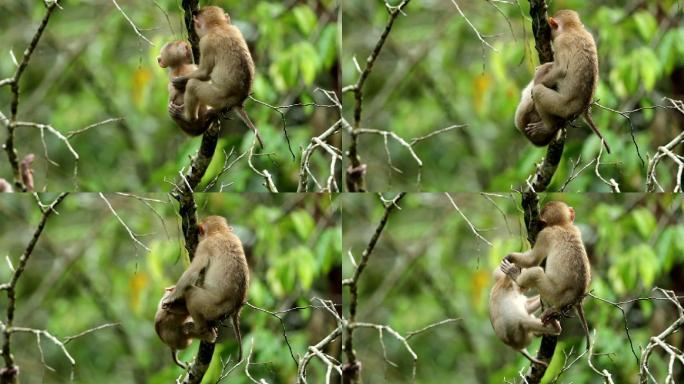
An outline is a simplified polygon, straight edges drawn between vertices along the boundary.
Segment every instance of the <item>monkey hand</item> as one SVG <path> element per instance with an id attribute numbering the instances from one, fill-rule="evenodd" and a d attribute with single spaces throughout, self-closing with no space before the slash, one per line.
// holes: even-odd
<path id="1" fill-rule="evenodd" d="M 507 260 L 508 256 L 502 260 L 500 267 L 501 271 L 513 280 L 516 280 L 518 276 L 519 276 L 521 272 L 521 268 Z"/>

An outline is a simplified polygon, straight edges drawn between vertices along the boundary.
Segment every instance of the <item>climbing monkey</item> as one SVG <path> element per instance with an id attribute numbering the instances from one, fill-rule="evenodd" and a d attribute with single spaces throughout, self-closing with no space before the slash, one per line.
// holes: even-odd
<path id="1" fill-rule="evenodd" d="M 188 335 L 213 343 L 217 337 L 216 322 L 230 317 L 239 347 L 238 361 L 242 360 L 242 345 L 239 324 L 240 311 L 246 299 L 249 282 L 249 269 L 240 239 L 234 234 L 224 218 L 219 216 L 208 216 L 198 225 L 200 237 L 192 262 L 176 283 L 175 288 L 162 303 L 162 308 L 171 310 L 178 305 L 184 305 L 194 322 L 184 324 L 184 332 Z"/>
<path id="2" fill-rule="evenodd" d="M 249 118 L 243 106 L 245 100 L 250 94 L 255 71 L 255 67 L 246 42 L 240 30 L 231 24 L 229 15 L 219 7 L 213 6 L 204 6 L 193 17 L 195 30 L 200 38 L 200 65 L 194 72 L 174 78 L 171 83 L 179 90 L 185 89 L 184 100 L 184 106 L 169 103 L 169 111 L 174 118 L 180 119 L 192 124 L 200 119 L 198 112 L 201 103 L 215 108 L 207 113 L 207 117 L 213 117 L 223 108 L 234 108 L 249 128 L 253 130 L 262 148 L 263 144 L 258 131 Z"/>
<path id="3" fill-rule="evenodd" d="M 500 268 L 509 277 L 523 290 L 536 289 L 543 303 L 549 306 L 541 316 L 542 323 L 547 324 L 574 306 L 586 335 L 587 350 L 590 344 L 589 332 L 582 305 L 582 301 L 588 289 L 591 279 L 589 262 L 579 229 L 573 224 L 575 216 L 574 209 L 559 201 L 552 201 L 545 205 L 540 214 L 540 219 L 544 227 L 539 233 L 534 247 L 525 253 L 511 253 L 502 260 Z M 538 265 L 546 258 L 546 268 L 544 269 Z"/>
<path id="4" fill-rule="evenodd" d="M 570 10 L 561 10 L 547 20 L 552 30 L 552 34 L 554 53 L 554 60 L 551 67 L 532 88 L 531 96 L 534 101 L 535 107 L 541 121 L 527 124 L 524 129 L 525 134 L 535 145 L 547 145 L 555 136 L 558 130 L 568 122 L 573 120 L 581 115 L 587 123 L 600 138 L 608 153 L 610 153 L 609 147 L 590 115 L 589 110 L 598 82 L 598 59 L 596 45 L 592 36 L 584 27 L 577 13 Z"/>

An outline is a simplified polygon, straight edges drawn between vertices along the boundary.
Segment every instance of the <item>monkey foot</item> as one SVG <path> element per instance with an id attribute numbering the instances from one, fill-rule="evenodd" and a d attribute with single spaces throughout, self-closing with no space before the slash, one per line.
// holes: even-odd
<path id="1" fill-rule="evenodd" d="M 184 119 L 184 115 L 183 114 L 184 110 L 184 106 L 183 104 L 179 105 L 172 103 L 174 102 L 169 102 L 168 109 L 168 111 L 172 118 L 175 118 Z"/>
<path id="2" fill-rule="evenodd" d="M 540 319 L 543 325 L 556 324 L 558 324 L 558 328 L 560 328 L 560 324 L 558 321 L 558 317 L 559 317 L 561 313 L 553 308 L 550 308 L 546 310 L 542 314 Z"/>
<path id="3" fill-rule="evenodd" d="M 524 128 L 525 132 L 528 136 L 529 137 L 538 136 L 544 128 L 544 126 L 543 122 L 537 122 L 535 123 L 531 123 L 529 124 Z"/>
<path id="4" fill-rule="evenodd" d="M 507 275 L 507 276 L 513 280 L 515 280 L 519 276 L 521 272 L 521 268 L 514 264 L 509 261 L 508 258 L 504 258 L 501 263 L 500 267 L 501 271 Z"/>

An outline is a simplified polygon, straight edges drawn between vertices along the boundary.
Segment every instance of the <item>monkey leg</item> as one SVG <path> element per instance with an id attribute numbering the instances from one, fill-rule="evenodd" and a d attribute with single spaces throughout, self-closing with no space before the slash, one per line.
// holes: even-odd
<path id="1" fill-rule="evenodd" d="M 560 323 L 556 320 L 551 320 L 548 324 L 544 324 L 541 320 L 531 316 L 528 317 L 528 318 L 521 321 L 521 325 L 527 330 L 532 332 L 536 335 L 559 335 L 561 332 L 561 328 Z"/>
<path id="2" fill-rule="evenodd" d="M 194 287 L 186 293 L 186 302 L 189 313 L 193 320 L 194 325 L 188 325 L 189 323 L 184 324 L 184 330 L 189 336 L 211 342 L 215 342 L 217 336 L 217 332 L 215 328 L 208 323 L 214 320 L 223 314 L 218 312 L 220 309 L 221 298 L 209 290 L 197 287 Z"/>
<path id="3" fill-rule="evenodd" d="M 216 101 L 223 100 L 225 92 L 215 86 L 207 81 L 203 81 L 195 79 L 191 79 L 187 81 L 184 99 L 184 115 L 187 121 L 198 120 L 198 112 L 200 103 L 208 106 L 216 107 L 221 105 Z"/>
<path id="4" fill-rule="evenodd" d="M 195 79 L 190 79 L 187 84 L 184 98 L 185 110 L 185 117 L 189 120 L 196 120 L 198 117 L 198 110 L 199 104 L 210 106 L 217 111 L 208 111 L 207 114 L 212 113 L 218 113 L 218 110 L 227 106 L 231 107 L 238 104 L 237 98 L 226 96 L 226 90 L 222 89 L 207 81 L 203 81 Z"/>
<path id="5" fill-rule="evenodd" d="M 519 276 L 515 280 L 518 285 L 523 289 L 536 288 L 541 298 L 545 300 L 557 297 L 558 293 L 554 283 L 550 281 L 543 268 L 537 266 L 529 268 L 523 269 Z"/>
<path id="6" fill-rule="evenodd" d="M 569 102 L 567 95 L 562 94 L 557 91 L 547 87 L 543 84 L 538 84 L 533 87 L 532 94 L 537 111 L 542 115 L 542 119 L 546 121 L 543 116 L 547 115 L 555 116 L 566 119 L 576 114 L 581 111 L 571 110 L 573 108 L 568 108 Z"/>

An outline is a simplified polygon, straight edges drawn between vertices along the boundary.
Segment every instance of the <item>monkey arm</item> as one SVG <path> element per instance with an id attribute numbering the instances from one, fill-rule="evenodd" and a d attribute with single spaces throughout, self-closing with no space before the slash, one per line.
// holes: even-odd
<path id="1" fill-rule="evenodd" d="M 201 56 L 202 58 L 198 68 L 194 71 L 184 76 L 183 84 L 187 83 L 188 79 L 195 79 L 203 81 L 207 81 L 210 80 L 210 75 L 215 65 L 215 59 L 214 55 L 209 54 L 205 54 L 205 50 L 201 50 L 202 55 Z M 180 79 L 181 78 L 177 78 L 173 80 Z"/>
<path id="2" fill-rule="evenodd" d="M 547 255 L 550 242 L 549 238 L 550 234 L 549 229 L 544 229 L 538 234 L 536 243 L 533 248 L 523 253 L 513 252 L 506 256 L 504 259 L 522 268 L 527 268 L 539 265 L 546 256 Z"/>
<path id="3" fill-rule="evenodd" d="M 193 285 L 197 281 L 197 277 L 201 270 L 205 268 L 208 260 L 201 260 L 195 259 L 188 268 L 181 276 L 176 284 L 175 290 L 165 299 L 162 305 L 163 308 L 171 308 L 175 302 L 179 301 L 184 299 L 187 292 Z"/>
<path id="4" fill-rule="evenodd" d="M 568 103 L 572 100 L 568 100 L 568 95 L 564 94 L 546 86 L 543 84 L 538 84 L 533 87 L 532 94 L 537 111 L 542 111 L 547 115 L 555 116 L 564 119 L 568 118 L 573 114 L 577 112 L 568 107 Z"/>
<path id="5" fill-rule="evenodd" d="M 567 70 L 559 66 L 555 65 L 546 65 L 549 64 L 554 64 L 552 63 L 546 63 L 538 69 L 535 75 L 535 84 L 542 84 L 549 88 L 553 88 L 557 86 L 558 81 L 564 78 L 567 74 Z"/>

